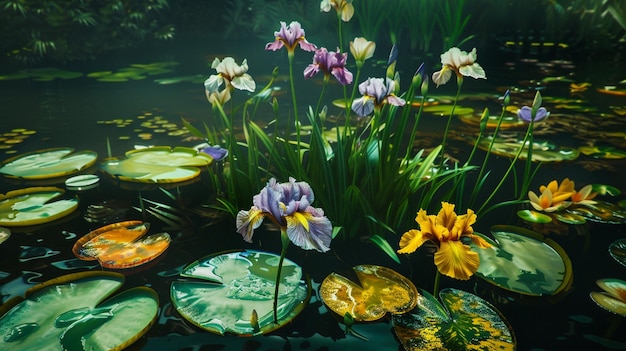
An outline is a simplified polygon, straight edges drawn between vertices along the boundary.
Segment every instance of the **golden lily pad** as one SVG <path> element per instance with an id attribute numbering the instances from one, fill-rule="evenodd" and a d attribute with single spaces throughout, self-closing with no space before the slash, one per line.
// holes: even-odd
<path id="1" fill-rule="evenodd" d="M 103 267 L 117 269 L 133 268 L 151 261 L 158 257 L 169 247 L 170 241 L 170 236 L 166 233 L 161 233 L 143 237 L 148 232 L 149 224 L 139 221 L 126 221 L 105 226 L 97 229 L 87 234 L 78 240 L 74 245 L 72 249 L 73 253 L 80 259 L 85 260 L 98 260 Z"/>
<path id="2" fill-rule="evenodd" d="M 280 279 L 277 313 L 278 323 L 274 323 L 273 310 L 273 303 L 277 270 L 280 256 L 274 254 L 247 250 L 212 254 L 192 263 L 183 269 L 181 275 L 184 279 L 172 282 L 170 293 L 174 307 L 187 320 L 202 329 L 218 334 L 232 333 L 242 336 L 249 336 L 271 332 L 287 324 L 301 312 L 308 302 L 311 292 L 310 281 L 303 277 L 302 268 L 288 259 L 284 260 Z"/>
<path id="3" fill-rule="evenodd" d="M 585 155 L 590 156 L 595 158 L 610 159 L 621 159 L 626 157 L 626 151 L 616 149 L 612 146 L 579 146 L 579 151 Z"/>
<path id="4" fill-rule="evenodd" d="M 358 265 L 353 268 L 359 280 L 360 285 L 336 273 L 331 273 L 325 278 L 320 287 L 320 297 L 328 308 L 340 316 L 344 316 L 348 312 L 357 322 L 374 321 L 383 318 L 387 313 L 398 314 L 408 312 L 416 306 L 419 295 L 417 289 L 410 280 L 391 269 L 374 265 Z"/>
<path id="5" fill-rule="evenodd" d="M 452 105 L 434 105 L 432 106 L 428 106 L 424 107 L 422 111 L 430 113 L 441 116 L 449 116 L 452 112 Z M 457 105 L 454 109 L 454 115 L 462 115 L 471 114 L 475 111 L 473 108 L 460 106 Z"/>
<path id="6" fill-rule="evenodd" d="M 40 150 L 19 155 L 6 160 L 2 164 L 0 168 L 0 173 L 4 174 L 9 177 L 28 179 L 44 179 L 70 175 L 81 171 L 95 164 L 98 157 L 97 153 L 93 151 L 87 150 L 76 152 L 71 148 L 54 148 L 50 149 Z"/>
<path id="7" fill-rule="evenodd" d="M 155 322 L 159 306 L 158 297 L 155 291 L 146 287 L 138 287 L 127 290 L 103 302 L 108 297 L 123 285 L 124 275 L 110 272 L 83 272 L 59 277 L 37 285 L 27 290 L 24 297 L 16 297 L 6 302 L 0 309 L 0 349 L 5 350 L 35 351 L 78 350 L 121 350 L 129 346 L 146 333 Z"/>
<path id="8" fill-rule="evenodd" d="M 101 164 L 101 169 L 113 177 L 126 181 L 144 183 L 177 183 L 192 179 L 198 176 L 202 170 L 212 163 L 213 159 L 210 155 L 200 152 L 196 149 L 185 147 L 176 147 L 173 149 L 167 146 L 158 146 L 128 151 L 123 159 L 108 159 Z"/>
<path id="9" fill-rule="evenodd" d="M 524 127 L 525 123 L 516 116 L 510 115 L 504 115 L 500 124 L 500 129 L 507 129 Z M 482 115 L 470 114 L 466 114 L 458 117 L 463 122 L 467 124 L 479 126 L 480 124 Z M 490 129 L 495 129 L 500 119 L 500 115 L 489 115 L 487 122 L 486 127 Z"/>
<path id="10" fill-rule="evenodd" d="M 409 313 L 393 316 L 393 323 L 394 331 L 405 350 L 409 351 L 448 350 L 452 351 L 479 350 L 516 350 L 516 340 L 510 325 L 497 309 L 489 303 L 476 295 L 458 289 L 446 288 L 439 293 L 442 303 L 426 291 L 421 289 L 417 307 Z"/>
<path id="11" fill-rule="evenodd" d="M 626 96 L 626 89 L 622 89 L 617 87 L 618 86 L 606 86 L 602 88 L 597 88 L 597 91 L 603 94 L 605 94 L 617 96 Z"/>
<path id="12" fill-rule="evenodd" d="M 551 143 L 544 141 L 535 141 L 533 144 L 532 162 L 552 162 L 569 161 L 577 159 L 579 155 L 579 151 L 576 149 L 568 147 L 559 147 Z M 508 139 L 499 139 L 499 138 L 494 141 L 491 153 L 501 156 L 514 157 L 518 154 L 519 150 L 522 145 L 523 139 L 510 140 Z M 488 150 L 491 142 L 491 137 L 485 137 L 479 143 L 479 149 Z M 519 159 L 526 159 L 528 152 L 528 146 L 523 146 L 523 149 L 519 155 Z"/>
<path id="13" fill-rule="evenodd" d="M 490 229 L 495 241 L 481 234 L 476 233 L 491 244 L 492 248 L 480 249 L 474 248 L 480 258 L 480 264 L 476 275 L 490 283 L 509 291 L 529 296 L 556 295 L 569 287 L 573 277 L 571 261 L 563 249 L 554 241 L 539 234 L 520 227 L 510 226 L 495 226 Z"/>
<path id="14" fill-rule="evenodd" d="M 626 223 L 626 209 L 618 205 L 608 202 L 594 199 L 595 204 L 588 204 L 584 206 L 579 206 L 571 207 L 566 209 L 567 212 L 581 216 L 588 220 L 596 222 L 612 224 L 622 224 Z"/>
<path id="15" fill-rule="evenodd" d="M 0 225 L 7 226 L 27 226 L 47 223 L 66 216 L 76 210 L 78 206 L 78 199 L 68 199 L 54 200 L 64 194 L 64 190 L 56 187 L 32 187 L 11 191 L 5 194 L 0 194 Z"/>
<path id="16" fill-rule="evenodd" d="M 619 279 L 601 279 L 596 281 L 597 284 L 604 292 L 591 292 L 590 297 L 595 302 L 601 307 L 615 314 L 626 317 L 626 282 Z"/>
<path id="17" fill-rule="evenodd" d="M 609 247 L 609 252 L 610 256 L 623 266 L 626 267 L 626 239 L 618 239 L 610 244 Z"/>

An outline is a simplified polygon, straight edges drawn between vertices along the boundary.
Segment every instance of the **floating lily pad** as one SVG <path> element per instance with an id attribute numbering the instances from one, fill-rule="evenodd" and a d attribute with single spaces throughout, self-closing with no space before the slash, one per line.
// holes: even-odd
<path id="1" fill-rule="evenodd" d="M 449 116 L 452 112 L 452 105 L 434 105 L 432 106 L 428 106 L 424 107 L 422 111 L 430 113 L 441 116 Z M 454 109 L 454 115 L 462 115 L 471 114 L 475 111 L 473 108 L 460 106 L 457 105 Z"/>
<path id="2" fill-rule="evenodd" d="M 609 247 L 609 253 L 611 257 L 612 257 L 619 263 L 623 266 L 626 267 L 626 239 L 618 239 L 610 244 Z"/>
<path id="3" fill-rule="evenodd" d="M 626 317 L 626 282 L 619 279 L 601 279 L 596 281 L 597 284 L 604 292 L 591 292 L 590 297 L 595 302 L 601 307 L 615 314 Z"/>
<path id="4" fill-rule="evenodd" d="M 70 175 L 81 171 L 95 164 L 98 155 L 95 151 L 86 150 L 75 153 L 73 148 L 53 148 L 21 154 L 4 161 L 0 169 L 0 173 L 4 174 L 9 177 L 28 179 L 44 179 Z"/>
<path id="5" fill-rule="evenodd" d="M 492 244 L 491 248 L 480 249 L 474 248 L 480 258 L 480 264 L 476 275 L 490 283 L 509 291 L 529 296 L 555 295 L 569 287 L 573 278 L 571 261 L 563 249 L 554 241 L 539 234 L 523 228 L 512 226 L 494 226 L 491 230 L 495 241 L 481 234 L 475 233 Z"/>
<path id="6" fill-rule="evenodd" d="M 592 184 L 592 188 L 593 192 L 595 192 L 601 195 L 619 196 L 622 193 L 619 189 L 609 185 L 601 184 Z"/>
<path id="7" fill-rule="evenodd" d="M 12 191 L 0 196 L 0 225 L 9 226 L 27 226 L 47 223 L 66 216 L 76 210 L 78 206 L 78 199 L 68 199 L 54 200 L 64 194 L 64 190 L 56 187 L 32 187 Z"/>
<path id="8" fill-rule="evenodd" d="M 586 221 L 585 217 L 579 215 L 574 213 L 568 212 L 555 212 L 553 214 L 556 219 L 563 223 L 577 225 L 586 223 Z"/>
<path id="9" fill-rule="evenodd" d="M 535 211 L 531 210 L 521 210 L 517 212 L 518 217 L 519 217 L 524 220 L 533 223 L 548 223 L 552 222 L 552 218 L 548 215 Z"/>
<path id="10" fill-rule="evenodd" d="M 411 106 L 417 107 L 422 106 L 426 107 L 427 106 L 432 106 L 440 104 L 440 101 L 435 98 L 431 97 L 425 98 L 423 101 L 422 96 L 414 96 L 413 101 L 412 99 Z"/>
<path id="11" fill-rule="evenodd" d="M 336 273 L 332 273 L 325 278 L 320 287 L 320 296 L 327 307 L 340 316 L 344 316 L 348 312 L 357 322 L 372 321 L 380 319 L 388 313 L 393 314 L 399 314 L 407 312 L 414 308 L 419 296 L 417 289 L 410 280 L 391 269 L 374 265 L 360 265 L 353 268 L 360 282 L 354 282 Z"/>
<path id="12" fill-rule="evenodd" d="M 202 170 L 212 163 L 212 157 L 193 148 L 181 147 L 176 147 L 173 149 L 167 146 L 158 146 L 128 151 L 123 159 L 108 159 L 101 164 L 101 169 L 113 177 L 126 181 L 145 183 L 176 183 L 192 179 L 198 176 Z"/>
<path id="13" fill-rule="evenodd" d="M 535 162 L 552 162 L 569 161 L 577 159 L 579 155 L 579 150 L 570 147 L 558 146 L 546 141 L 539 141 L 535 140 L 533 144 L 533 149 L 532 160 Z M 515 157 L 522 146 L 523 139 L 514 140 L 497 138 L 494 143 L 492 148 L 491 153 L 502 156 L 511 157 Z M 487 151 L 491 142 L 491 137 L 485 137 L 479 143 L 479 148 Z M 519 155 L 519 159 L 526 159 L 527 156 L 528 146 L 523 146 L 523 150 Z"/>
<path id="14" fill-rule="evenodd" d="M 0 244 L 1 244 L 7 240 L 11 235 L 11 230 L 7 228 L 3 227 L 0 227 Z"/>
<path id="15" fill-rule="evenodd" d="M 0 308 L 0 349 L 5 350 L 36 351 L 69 350 L 123 350 L 144 335 L 155 322 L 159 306 L 158 297 L 155 291 L 146 287 L 139 287 L 128 290 L 106 301 L 101 302 L 121 287 L 124 281 L 124 275 L 108 272 L 84 272 L 59 277 L 45 282 L 26 291 L 24 298 L 18 297 L 10 300 Z"/>
<path id="16" fill-rule="evenodd" d="M 617 96 L 626 96 L 626 89 L 622 89 L 617 87 L 618 86 L 605 86 L 602 88 L 597 88 L 597 91 L 603 94 L 605 94 Z"/>
<path id="17" fill-rule="evenodd" d="M 525 126 L 525 123 L 516 116 L 510 115 L 504 115 L 500 124 L 500 129 L 504 129 L 519 128 Z M 482 115 L 470 114 L 460 115 L 459 118 L 462 122 L 472 125 L 480 125 Z M 494 129 L 498 124 L 500 117 L 499 115 L 489 115 L 488 118 L 486 127 L 490 129 Z"/>
<path id="18" fill-rule="evenodd" d="M 277 311 L 278 323 L 274 324 L 273 311 L 273 303 L 279 255 L 250 250 L 212 254 L 192 263 L 183 269 L 181 276 L 187 279 L 171 282 L 171 299 L 176 310 L 188 321 L 205 330 L 218 334 L 233 333 L 238 335 L 247 336 L 269 332 L 281 327 L 292 320 L 304 309 L 310 297 L 310 281 L 303 278 L 302 269 L 292 261 L 285 259 L 282 268 Z"/>
<path id="19" fill-rule="evenodd" d="M 170 236 L 166 233 L 161 233 L 143 237 L 148 232 L 149 224 L 139 221 L 126 221 L 105 226 L 97 229 L 87 234 L 78 240 L 74 245 L 72 250 L 79 259 L 86 260 L 98 260 L 103 267 L 117 269 L 133 268 L 151 261 L 158 257 L 169 247 L 170 241 Z"/>
<path id="20" fill-rule="evenodd" d="M 610 159 L 621 159 L 626 157 L 626 151 L 622 150 L 619 150 L 612 146 L 579 146 L 579 151 L 585 155 L 590 156 L 595 158 Z"/>
<path id="21" fill-rule="evenodd" d="M 626 223 L 626 209 L 615 204 L 604 201 L 594 199 L 595 204 L 588 204 L 584 206 L 578 206 L 567 208 L 567 212 L 581 216 L 588 220 L 596 222 L 612 224 L 621 224 Z"/>
<path id="22" fill-rule="evenodd" d="M 448 350 L 452 351 L 477 350 L 516 350 L 516 340 L 513 332 L 507 321 L 496 308 L 486 301 L 475 295 L 458 289 L 446 288 L 439 293 L 442 303 L 426 291 L 420 290 L 420 295 L 417 307 L 409 313 L 393 316 L 394 331 L 405 350 L 409 351 Z"/>

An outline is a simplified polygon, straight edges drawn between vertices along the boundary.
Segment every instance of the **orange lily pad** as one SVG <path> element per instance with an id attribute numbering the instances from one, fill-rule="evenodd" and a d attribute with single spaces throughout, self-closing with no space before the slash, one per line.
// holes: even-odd
<path id="1" fill-rule="evenodd" d="M 158 294 L 148 287 L 138 287 L 127 290 L 105 301 L 111 295 L 124 284 L 124 275 L 110 272 L 83 272 L 63 276 L 46 281 L 27 290 L 24 297 L 19 296 L 11 299 L 0 307 L 0 350 L 123 350 L 143 336 L 155 322 L 159 308 Z"/>
<path id="2" fill-rule="evenodd" d="M 50 149 L 40 150 L 19 155 L 6 160 L 2 164 L 0 168 L 0 172 L 9 177 L 28 179 L 40 179 L 53 178 L 73 174 L 85 169 L 95 164 L 98 156 L 96 152 L 87 150 L 78 152 L 74 152 L 73 148 L 54 148 Z"/>
<path id="3" fill-rule="evenodd" d="M 597 284 L 604 292 L 591 292 L 590 297 L 595 302 L 601 307 L 615 314 L 626 317 L 626 282 L 619 279 L 601 279 L 596 281 Z"/>
<path id="4" fill-rule="evenodd" d="M 336 273 L 331 273 L 325 278 L 320 287 L 320 297 L 329 309 L 341 316 L 349 313 L 357 322 L 368 321 L 373 321 L 383 318 L 387 313 L 398 314 L 408 312 L 416 306 L 419 295 L 417 289 L 410 280 L 391 269 L 374 265 L 360 265 L 352 267 L 360 281 L 360 285 Z"/>
<path id="5" fill-rule="evenodd" d="M 98 260 L 103 267 L 117 269 L 132 268 L 144 264 L 153 260 L 159 256 L 169 247 L 170 237 L 168 233 L 161 233 L 143 237 L 148 232 L 149 224 L 139 221 L 126 221 L 105 226 L 97 229 L 87 234 L 78 240 L 74 245 L 72 249 L 73 253 L 80 259 L 85 260 Z"/>
<path id="6" fill-rule="evenodd" d="M 11 191 L 5 194 L 0 194 L 0 225 L 9 226 L 28 226 L 46 223 L 59 219 L 68 215 L 77 209 L 78 205 L 78 200 L 74 199 L 65 199 L 57 200 L 57 198 L 64 194 L 64 190 L 56 187 L 32 187 Z"/>

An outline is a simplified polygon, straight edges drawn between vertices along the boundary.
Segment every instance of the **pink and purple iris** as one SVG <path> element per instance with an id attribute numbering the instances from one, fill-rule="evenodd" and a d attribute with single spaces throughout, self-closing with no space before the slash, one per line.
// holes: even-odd
<path id="1" fill-rule="evenodd" d="M 288 27 L 286 23 L 281 21 L 281 26 L 280 30 L 274 33 L 276 40 L 266 45 L 265 49 L 275 51 L 285 46 L 290 54 L 294 52 L 296 45 L 299 45 L 302 50 L 309 51 L 314 51 L 318 48 L 313 44 L 308 42 L 305 38 L 305 33 L 299 22 L 295 21 L 291 22 Z"/>
<path id="2" fill-rule="evenodd" d="M 407 102 L 403 99 L 394 95 L 395 87 L 395 81 L 389 78 L 367 78 L 369 79 L 359 85 L 359 91 L 363 97 L 354 100 L 352 104 L 352 109 L 358 116 L 366 116 L 372 113 L 376 108 L 380 108 L 385 102 L 397 106 L 403 106 Z"/>
<path id="3" fill-rule="evenodd" d="M 307 66 L 304 71 L 304 78 L 311 78 L 321 70 L 324 74 L 326 79 L 331 74 L 343 85 L 351 84 L 354 76 L 345 68 L 347 56 L 347 53 L 341 53 L 338 48 L 336 52 L 329 52 L 326 48 L 322 47 L 315 52 L 313 59 L 313 63 Z"/>
<path id="4" fill-rule="evenodd" d="M 236 222 L 237 230 L 246 242 L 251 242 L 254 230 L 259 227 L 266 216 L 275 223 L 280 226 L 281 230 L 285 230 L 291 242 L 306 250 L 314 249 L 320 252 L 325 252 L 329 250 L 332 237 L 332 226 L 322 209 L 311 207 L 314 197 L 312 189 L 306 182 L 296 182 L 294 178 L 290 178 L 288 183 L 277 183 L 276 179 L 272 177 L 262 191 L 253 197 L 253 205 L 249 211 L 241 210 L 237 215 Z"/>

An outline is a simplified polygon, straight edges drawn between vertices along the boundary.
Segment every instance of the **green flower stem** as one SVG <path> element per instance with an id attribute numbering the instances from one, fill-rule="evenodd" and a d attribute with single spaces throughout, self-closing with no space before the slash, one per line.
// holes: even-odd
<path id="1" fill-rule="evenodd" d="M 297 158 L 300 163 L 301 157 L 301 144 L 300 125 L 300 121 L 298 117 L 297 99 L 296 96 L 294 80 L 293 69 L 294 54 L 291 50 L 288 54 L 289 65 L 290 87 L 291 91 L 294 114 L 296 133 L 296 146 Z M 298 167 L 298 178 L 301 179 L 303 175 L 302 174 L 302 167 Z"/>
<path id="2" fill-rule="evenodd" d="M 281 228 L 281 245 L 282 245 L 280 258 L 279 263 L 277 268 L 277 272 L 275 284 L 275 288 L 273 300 L 273 313 L 274 323 L 278 325 L 278 320 L 277 311 L 278 303 L 279 287 L 281 278 L 282 268 L 284 260 L 290 241 L 285 228 Z"/>
<path id="3" fill-rule="evenodd" d="M 445 152 L 447 137 L 452 118 L 459 99 L 461 88 L 463 84 L 463 77 L 459 75 L 457 78 L 457 92 L 453 104 L 450 114 L 447 121 L 446 128 L 445 128 L 442 142 L 441 157 L 441 161 L 440 168 L 443 169 L 444 162 L 445 158 Z"/>
<path id="4" fill-rule="evenodd" d="M 441 274 L 437 267 L 436 270 L 436 274 L 433 289 L 433 295 L 436 299 L 439 289 Z"/>

